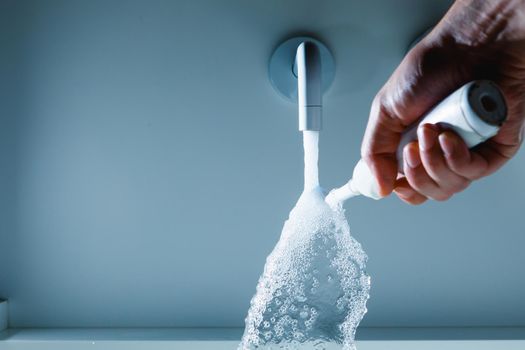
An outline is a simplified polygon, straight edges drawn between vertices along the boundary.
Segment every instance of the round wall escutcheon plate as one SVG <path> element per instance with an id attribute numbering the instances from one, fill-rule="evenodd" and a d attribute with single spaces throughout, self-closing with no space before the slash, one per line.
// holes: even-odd
<path id="1" fill-rule="evenodd" d="M 313 42 L 319 47 L 321 58 L 321 67 L 322 73 L 321 77 L 322 91 L 324 94 L 333 82 L 335 75 L 335 64 L 333 56 L 328 48 L 321 42 L 313 38 L 304 36 L 305 37 L 295 37 L 287 40 L 278 46 L 271 57 L 269 65 L 269 78 L 273 87 L 284 97 L 294 102 L 297 102 L 297 78 L 293 71 L 297 48 L 302 42 L 307 41 Z"/>

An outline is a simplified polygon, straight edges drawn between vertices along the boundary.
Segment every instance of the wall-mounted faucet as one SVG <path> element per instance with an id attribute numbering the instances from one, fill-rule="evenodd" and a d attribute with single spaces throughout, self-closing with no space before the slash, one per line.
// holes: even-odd
<path id="1" fill-rule="evenodd" d="M 333 56 L 326 46 L 318 40 L 308 37 L 297 37 L 288 40 L 278 46 L 271 58 L 269 68 L 269 76 L 273 86 L 284 96 L 294 102 L 298 102 L 299 130 L 321 131 L 322 125 L 322 95 L 330 87 L 335 75 L 335 66 Z"/>
<path id="2" fill-rule="evenodd" d="M 296 56 L 293 72 L 296 74 L 298 83 L 298 99 L 299 131 L 307 130 L 316 131 L 320 131 L 322 127 L 322 111 L 321 72 L 321 62 L 320 51 L 316 44 L 310 41 L 304 41 L 298 46 Z"/>

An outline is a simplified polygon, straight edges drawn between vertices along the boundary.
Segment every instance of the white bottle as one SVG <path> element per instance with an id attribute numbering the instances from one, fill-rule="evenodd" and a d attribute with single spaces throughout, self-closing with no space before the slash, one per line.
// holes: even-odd
<path id="1" fill-rule="evenodd" d="M 454 92 L 431 110 L 422 118 L 403 133 L 397 152 L 399 172 L 403 173 L 403 149 L 408 143 L 417 140 L 417 128 L 423 124 L 439 124 L 440 128 L 453 130 L 463 139 L 469 148 L 473 147 L 496 135 L 500 127 L 507 117 L 507 109 L 504 97 L 499 89 L 493 82 L 485 80 L 471 81 Z M 353 175 L 348 183 L 339 188 L 332 190 L 326 198 L 326 202 L 333 207 L 341 204 L 349 198 L 360 195 L 375 199 L 380 199 L 378 184 L 366 163 L 361 159 L 354 168 Z"/>

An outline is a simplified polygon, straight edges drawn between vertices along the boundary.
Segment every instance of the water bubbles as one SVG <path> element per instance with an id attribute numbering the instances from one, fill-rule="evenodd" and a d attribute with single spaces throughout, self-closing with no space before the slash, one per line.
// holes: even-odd
<path id="1" fill-rule="evenodd" d="M 304 324 L 306 328 L 306 330 L 311 330 L 313 322 L 311 319 L 309 319 L 305 321 Z"/>
<path id="2" fill-rule="evenodd" d="M 284 330 L 282 326 L 276 326 L 274 330 L 276 338 L 277 337 L 282 337 L 284 333 Z"/>
<path id="3" fill-rule="evenodd" d="M 362 275 L 361 278 L 360 284 L 362 285 L 369 286 L 370 284 L 370 277 L 367 275 Z"/>
<path id="4" fill-rule="evenodd" d="M 305 336 L 304 335 L 302 332 L 297 331 L 293 333 L 293 338 L 299 341 L 303 340 Z"/>
<path id="5" fill-rule="evenodd" d="M 318 184 L 316 174 L 307 173 L 316 169 L 316 157 L 305 155 L 307 163 L 305 173 L 306 181 L 305 190 L 284 225 L 279 242 L 267 259 L 263 273 L 260 278 L 246 320 L 246 326 L 239 350 L 268 349 L 295 350 L 309 344 L 303 348 L 326 349 L 328 344 L 338 344 L 344 350 L 355 350 L 354 339 L 356 328 L 366 312 L 366 302 L 369 296 L 370 280 L 365 271 L 367 257 L 361 246 L 351 235 L 343 210 L 333 211 L 324 201 L 324 194 Z M 306 145 L 307 138 L 305 138 L 305 152 L 312 152 L 312 147 Z"/>
<path id="6" fill-rule="evenodd" d="M 246 320 L 246 329 L 239 349 L 244 350 L 271 348 L 276 349 L 299 349 L 300 345 L 323 339 L 323 344 L 334 343 L 340 344 L 344 350 L 354 349 L 354 337 L 357 326 L 366 312 L 366 303 L 370 286 L 370 279 L 364 270 L 367 257 L 360 245 L 351 235 L 344 215 L 324 207 L 321 194 L 309 193 L 302 196 L 285 224 L 280 240 L 268 259 L 261 277 Z M 320 254 L 312 254 L 316 250 Z"/>
<path id="7" fill-rule="evenodd" d="M 344 297 L 339 297 L 336 302 L 336 306 L 339 310 L 343 310 L 347 304 L 347 302 Z"/>

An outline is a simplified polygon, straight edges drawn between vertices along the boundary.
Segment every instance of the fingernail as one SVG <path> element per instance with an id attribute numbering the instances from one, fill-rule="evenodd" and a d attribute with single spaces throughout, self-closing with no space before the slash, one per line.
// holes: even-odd
<path id="1" fill-rule="evenodd" d="M 439 143 L 445 155 L 445 156 L 450 157 L 454 152 L 454 148 L 455 150 L 456 143 L 455 139 L 446 133 L 441 133 L 438 138 L 439 139 Z"/>
<path id="2" fill-rule="evenodd" d="M 437 137 L 439 132 L 439 128 L 432 124 L 424 124 L 418 128 L 418 139 L 420 148 L 424 151 L 428 151 L 435 145 Z"/>
<path id="3" fill-rule="evenodd" d="M 408 144 L 404 149 L 404 158 L 406 163 L 410 168 L 414 168 L 418 167 L 421 163 L 421 160 L 419 156 L 419 152 L 418 147 L 416 142 L 415 142 Z"/>

